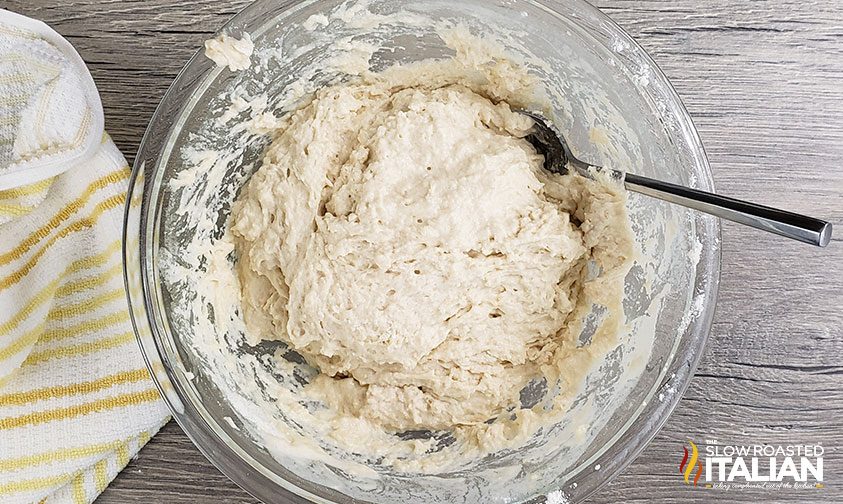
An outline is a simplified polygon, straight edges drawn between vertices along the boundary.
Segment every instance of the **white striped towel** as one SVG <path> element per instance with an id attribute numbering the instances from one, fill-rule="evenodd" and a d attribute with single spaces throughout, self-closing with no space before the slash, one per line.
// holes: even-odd
<path id="1" fill-rule="evenodd" d="M 18 503 L 39 502 L 92 502 L 138 450 L 168 420 L 168 413 L 144 365 L 130 325 L 121 272 L 120 238 L 129 171 L 126 161 L 103 130 L 102 109 L 94 83 L 77 53 L 62 37 L 42 23 L 0 9 L 0 502 Z"/>

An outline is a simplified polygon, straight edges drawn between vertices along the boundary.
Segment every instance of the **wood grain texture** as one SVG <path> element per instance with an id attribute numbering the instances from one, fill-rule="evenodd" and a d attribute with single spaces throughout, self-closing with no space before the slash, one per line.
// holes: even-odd
<path id="1" fill-rule="evenodd" d="M 595 503 L 656 502 L 843 502 L 843 273 L 843 2 L 832 0 L 699 1 L 601 0 L 597 4 L 643 45 L 670 78 L 693 117 L 705 144 L 719 192 L 826 218 L 840 225 L 832 246 L 821 251 L 725 222 L 723 229 L 723 270 L 717 314 L 707 351 L 687 393 L 665 428 L 629 468 L 590 500 Z M 88 62 L 103 98 L 107 128 L 131 162 L 151 113 L 177 72 L 208 35 L 248 2 L 244 0 L 206 0 L 182 3 L 175 0 L 10 0 L 1 1 L 1 6 L 44 20 L 68 38 Z M 694 490 L 680 483 L 677 475 L 682 443 L 689 439 L 717 439 L 720 443 L 822 444 L 825 448 L 826 489 L 768 492 L 739 490 L 726 492 Z M 212 467 L 173 423 L 168 425 L 149 444 L 99 499 L 104 503 L 161 502 L 175 503 L 256 502 Z"/>

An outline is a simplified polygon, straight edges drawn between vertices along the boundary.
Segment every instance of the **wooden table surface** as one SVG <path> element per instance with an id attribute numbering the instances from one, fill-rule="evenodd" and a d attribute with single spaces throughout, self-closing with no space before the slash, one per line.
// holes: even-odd
<path id="1" fill-rule="evenodd" d="M 717 314 L 706 353 L 688 391 L 668 423 L 640 457 L 590 500 L 595 503 L 647 501 L 722 502 L 843 502 L 843 202 L 843 3 L 839 0 L 676 0 L 599 0 L 598 5 L 646 48 L 672 81 L 693 117 L 708 153 L 719 192 L 826 218 L 840 225 L 837 239 L 824 251 L 727 223 L 723 227 L 723 269 Z M 1 0 L 0 6 L 46 21 L 74 44 L 90 67 L 102 96 L 108 130 L 131 163 L 148 120 L 176 73 L 210 33 L 246 4 L 247 0 Z M 724 492 L 687 488 L 677 475 L 683 443 L 688 439 L 717 439 L 720 443 L 823 444 L 826 488 L 772 492 L 743 490 Z M 103 503 L 243 503 L 256 501 L 218 472 L 193 446 L 176 424 L 169 423 L 98 499 Z"/>

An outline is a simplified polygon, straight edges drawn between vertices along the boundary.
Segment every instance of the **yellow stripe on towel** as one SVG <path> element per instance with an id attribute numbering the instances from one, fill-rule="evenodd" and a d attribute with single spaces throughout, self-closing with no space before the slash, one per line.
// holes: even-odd
<path id="1" fill-rule="evenodd" d="M 96 463 L 94 468 L 95 476 L 96 487 L 97 493 L 101 493 L 104 490 L 108 483 L 107 470 L 107 459 L 102 459 Z"/>
<path id="2" fill-rule="evenodd" d="M 120 323 L 129 321 L 129 315 L 128 310 L 122 310 L 95 319 L 82 322 L 72 325 L 48 330 L 44 333 L 39 341 L 46 342 L 55 341 L 83 335 L 102 330 Z"/>
<path id="3" fill-rule="evenodd" d="M 31 413 L 15 417 L 0 419 L 0 430 L 12 429 L 29 425 L 33 425 L 72 418 L 94 412 L 106 411 L 112 409 L 151 402 L 156 400 L 160 397 L 156 388 L 141 391 L 122 394 L 91 402 L 50 410 Z"/>
<path id="4" fill-rule="evenodd" d="M 72 474 L 62 474 L 54 476 L 25 480 L 15 481 L 4 484 L 0 484 L 0 494 L 8 494 L 36 490 L 58 485 L 70 480 L 73 476 Z"/>
<path id="5" fill-rule="evenodd" d="M 120 440 L 102 443 L 92 444 L 69 448 L 65 448 L 32 455 L 9 459 L 0 459 L 0 471 L 14 471 L 26 467 L 82 458 L 86 458 L 102 454 L 113 450 L 124 451 L 128 454 L 128 441 L 135 437 L 131 437 L 124 440 Z M 128 463 L 128 456 L 126 460 Z"/>
<path id="6" fill-rule="evenodd" d="M 84 472 L 80 472 L 80 474 L 73 480 L 72 484 L 73 488 L 73 492 L 74 504 L 87 504 L 86 493 L 84 487 Z"/>
<path id="7" fill-rule="evenodd" d="M 0 191 L 0 200 L 11 200 L 41 192 L 50 188 L 54 179 L 52 177 L 44 180 L 23 186 L 11 189 L 8 189 Z"/>
<path id="8" fill-rule="evenodd" d="M 33 207 L 11 204 L 4 204 L 0 203 L 0 215 L 4 215 L 16 217 L 25 215 L 29 213 L 33 210 Z"/>
<path id="9" fill-rule="evenodd" d="M 71 234 L 94 226 L 99 217 L 105 212 L 111 209 L 121 206 L 125 203 L 125 194 L 122 193 L 106 199 L 96 205 L 90 216 L 83 218 L 64 228 L 58 233 L 54 235 L 16 272 L 0 281 L 0 291 L 14 285 L 24 278 L 34 267 L 47 250 L 60 239 L 65 237 Z"/>
<path id="10" fill-rule="evenodd" d="M 82 194 L 51 218 L 47 223 L 18 244 L 14 249 L 0 255 L 0 266 L 7 264 L 19 258 L 33 246 L 46 237 L 62 223 L 76 214 L 89 200 L 93 194 L 104 188 L 127 179 L 131 173 L 127 165 L 98 179 L 91 183 Z"/>
<path id="11" fill-rule="evenodd" d="M 87 394 L 112 387 L 121 384 L 136 382 L 149 378 L 149 374 L 146 368 L 142 368 L 115 374 L 92 381 L 68 385 L 55 386 L 15 393 L 0 395 L 0 404 L 17 406 L 55 398 L 73 395 Z"/>
<path id="12" fill-rule="evenodd" d="M 116 300 L 125 298 L 125 290 L 121 287 L 98 295 L 80 302 L 56 308 L 50 311 L 49 320 L 65 319 L 79 316 L 96 309 L 108 303 Z"/>
<path id="13" fill-rule="evenodd" d="M 49 360 L 66 358 L 90 354 L 99 351 L 118 347 L 133 342 L 135 338 L 134 332 L 126 332 L 114 336 L 110 336 L 93 342 L 82 343 L 65 347 L 52 348 L 47 350 L 32 352 L 23 363 L 24 366 L 31 366 Z"/>
<path id="14" fill-rule="evenodd" d="M 57 289 L 62 280 L 68 275 L 104 264 L 120 247 L 120 242 L 118 239 L 103 251 L 95 255 L 76 260 L 67 267 L 64 272 L 46 286 L 41 289 L 36 295 L 25 304 L 23 309 L 6 322 L 0 325 L 0 337 L 8 333 L 17 326 L 24 320 L 41 304 L 54 296 Z"/>
<path id="15" fill-rule="evenodd" d="M 101 286 L 107 283 L 122 272 L 122 264 L 118 263 L 107 270 L 98 274 L 67 283 L 58 288 L 55 293 L 56 298 L 62 298 Z"/>
<path id="16" fill-rule="evenodd" d="M 78 303 L 60 307 L 51 310 L 46 320 L 41 322 L 8 345 L 0 349 L 0 361 L 6 359 L 31 346 L 43 336 L 47 321 L 52 321 L 75 317 L 96 309 L 115 300 L 123 298 L 124 294 L 123 289 L 115 289 L 94 298 Z"/>

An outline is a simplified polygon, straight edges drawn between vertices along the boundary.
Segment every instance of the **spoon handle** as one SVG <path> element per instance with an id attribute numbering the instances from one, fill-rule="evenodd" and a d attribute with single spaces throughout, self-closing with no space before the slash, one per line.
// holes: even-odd
<path id="1" fill-rule="evenodd" d="M 820 247 L 828 246 L 832 233 L 832 224 L 818 219 L 752 203 L 630 174 L 625 174 L 626 189 L 687 207 L 719 217 Z"/>

